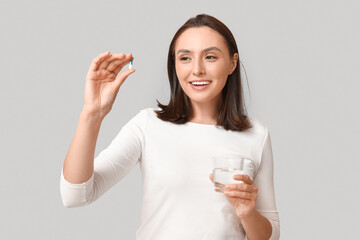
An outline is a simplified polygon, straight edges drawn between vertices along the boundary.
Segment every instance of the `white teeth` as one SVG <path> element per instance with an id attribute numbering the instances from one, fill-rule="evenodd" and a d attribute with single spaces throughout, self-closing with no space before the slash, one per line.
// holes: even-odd
<path id="1" fill-rule="evenodd" d="M 204 85 L 212 83 L 209 81 L 204 81 L 202 82 L 191 82 L 191 84 L 196 85 Z"/>

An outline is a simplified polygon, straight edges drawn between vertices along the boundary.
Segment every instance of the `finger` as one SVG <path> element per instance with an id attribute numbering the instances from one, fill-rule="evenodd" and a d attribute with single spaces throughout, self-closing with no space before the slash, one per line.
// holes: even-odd
<path id="1" fill-rule="evenodd" d="M 213 182 L 214 182 L 213 179 L 213 174 L 212 172 L 209 176 L 210 180 Z"/>
<path id="2" fill-rule="evenodd" d="M 121 54 L 113 54 L 113 56 L 110 60 L 110 57 L 107 62 L 107 64 L 109 65 L 105 66 L 105 70 L 112 72 L 114 72 L 116 74 L 118 74 L 119 71 L 115 72 L 115 71 L 118 67 L 119 65 L 123 65 L 127 64 L 128 61 L 126 55 L 123 53 L 119 53 Z"/>
<path id="3" fill-rule="evenodd" d="M 99 69 L 95 71 L 89 71 L 86 76 L 86 79 L 97 81 L 98 83 L 110 81 L 114 81 L 117 75 L 112 72 L 109 72 L 105 70 L 99 70 Z"/>
<path id="4" fill-rule="evenodd" d="M 244 174 L 235 174 L 233 177 L 233 179 L 240 181 L 242 181 L 248 184 L 252 184 L 253 182 L 249 176 Z"/>
<path id="5" fill-rule="evenodd" d="M 110 62 L 115 61 L 113 60 L 119 59 L 119 54 L 110 54 L 112 55 L 107 58 L 103 59 L 103 61 L 99 64 L 99 68 L 97 69 L 106 69 Z"/>
<path id="6" fill-rule="evenodd" d="M 217 192 L 222 193 L 225 191 L 221 188 L 215 188 L 214 190 Z"/>
<path id="7" fill-rule="evenodd" d="M 116 74 L 118 74 L 124 66 L 128 64 L 130 60 L 131 60 L 135 59 L 132 57 L 132 54 L 127 54 L 125 57 L 124 62 L 117 67 L 113 72 Z"/>
<path id="8" fill-rule="evenodd" d="M 120 73 L 114 81 L 114 88 L 117 93 L 120 87 L 128 76 L 134 72 L 135 72 L 135 69 L 128 69 Z"/>
<path id="9" fill-rule="evenodd" d="M 107 70 L 108 67 L 110 63 L 116 60 L 122 59 L 124 62 L 124 63 L 129 61 L 128 58 L 132 57 L 131 54 L 127 54 L 126 53 L 125 58 L 120 54 L 112 54 L 112 56 L 104 61 L 100 64 L 99 69 L 103 69 Z"/>
<path id="10" fill-rule="evenodd" d="M 234 197 L 250 200 L 256 199 L 256 194 L 234 190 L 225 190 L 224 193 L 225 195 L 230 197 Z"/>
<path id="11" fill-rule="evenodd" d="M 215 182 L 214 185 L 219 188 L 224 189 L 225 187 L 225 185 L 218 182 Z"/>
<path id="12" fill-rule="evenodd" d="M 258 188 L 256 186 L 243 183 L 239 184 L 228 184 L 224 187 L 227 189 L 232 190 L 237 190 L 241 191 L 248 192 L 252 193 L 253 192 L 257 193 L 258 192 Z"/>
<path id="13" fill-rule="evenodd" d="M 117 68 L 112 71 L 116 74 L 118 74 L 120 72 L 123 67 L 129 63 L 129 61 L 127 60 L 118 66 L 117 67 Z"/>
<path id="14" fill-rule="evenodd" d="M 215 186 L 220 188 L 223 189 L 225 188 L 225 184 L 220 183 L 218 182 L 214 182 L 213 174 L 212 172 L 209 176 L 210 180 L 214 183 Z"/>
<path id="15" fill-rule="evenodd" d="M 98 70 L 99 66 L 103 60 L 109 57 L 110 55 L 111 57 L 110 51 L 107 51 L 105 52 L 101 54 L 100 54 L 92 60 L 90 68 L 91 71 L 95 71 Z"/>
<path id="16" fill-rule="evenodd" d="M 125 54 L 119 54 L 118 56 L 111 61 L 110 61 L 108 66 L 106 68 L 107 71 L 112 72 L 117 68 L 118 68 L 119 65 L 126 63 L 126 60 L 123 58 L 125 58 Z M 115 73 L 116 74 L 119 72 Z"/>

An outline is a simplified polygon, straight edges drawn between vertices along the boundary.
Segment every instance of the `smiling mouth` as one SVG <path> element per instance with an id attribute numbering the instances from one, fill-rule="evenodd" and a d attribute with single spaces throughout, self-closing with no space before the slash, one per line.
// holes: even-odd
<path id="1" fill-rule="evenodd" d="M 211 81 L 204 80 L 202 81 L 191 81 L 190 84 L 192 84 L 194 86 L 203 86 L 211 84 Z"/>

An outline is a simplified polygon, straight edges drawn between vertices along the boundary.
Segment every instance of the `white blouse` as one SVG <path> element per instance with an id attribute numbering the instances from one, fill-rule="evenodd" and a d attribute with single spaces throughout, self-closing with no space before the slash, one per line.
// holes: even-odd
<path id="1" fill-rule="evenodd" d="M 60 188 L 63 204 L 67 207 L 78 207 L 87 205 L 96 200 L 129 173 L 138 162 L 141 169 L 143 186 L 141 220 L 141 224 L 136 233 L 136 240 L 194 240 L 245 239 L 246 235 L 239 218 L 223 193 L 216 192 L 209 176 L 213 169 L 212 157 L 224 154 L 240 154 L 252 160 L 255 169 L 254 184 L 258 189 L 258 198 L 256 202 L 256 210 L 270 221 L 272 228 L 271 240 L 277 240 L 280 236 L 280 223 L 275 201 L 273 179 L 273 156 L 270 136 L 267 128 L 259 120 L 249 117 L 254 127 L 242 132 L 226 130 L 222 127 L 189 122 L 185 124 L 180 125 L 164 121 L 157 118 L 154 108 L 147 108 L 142 110 L 122 127 L 118 134 L 108 147 L 101 152 L 94 160 L 94 173 L 90 179 L 80 184 L 74 184 L 66 181 L 61 170 Z"/>

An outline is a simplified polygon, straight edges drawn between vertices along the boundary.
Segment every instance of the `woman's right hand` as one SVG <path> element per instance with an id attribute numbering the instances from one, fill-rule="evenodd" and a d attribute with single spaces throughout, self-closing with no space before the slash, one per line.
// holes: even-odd
<path id="1" fill-rule="evenodd" d="M 119 74 L 122 68 L 129 63 L 129 60 L 133 60 L 132 54 L 114 53 L 112 54 L 108 51 L 101 54 L 92 60 L 91 65 L 86 76 L 86 80 L 84 100 L 84 106 L 83 110 L 87 111 L 87 113 L 93 114 L 97 117 L 104 118 L 110 111 L 116 98 L 118 92 L 122 84 L 129 75 L 136 71 L 133 69 L 128 69 L 123 71 Z"/>

